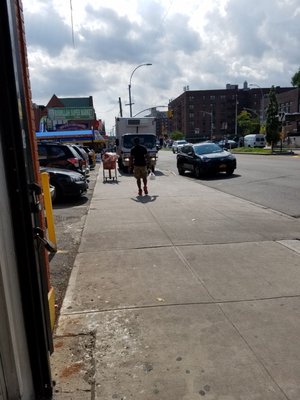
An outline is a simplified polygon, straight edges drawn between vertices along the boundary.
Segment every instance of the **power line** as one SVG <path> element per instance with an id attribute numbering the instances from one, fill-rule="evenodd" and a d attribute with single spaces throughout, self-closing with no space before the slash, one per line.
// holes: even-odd
<path id="1" fill-rule="evenodd" d="M 70 6 L 71 18 L 71 22 L 72 36 L 72 40 L 73 46 L 75 49 L 74 33 L 73 18 L 72 0 L 70 0 Z"/>

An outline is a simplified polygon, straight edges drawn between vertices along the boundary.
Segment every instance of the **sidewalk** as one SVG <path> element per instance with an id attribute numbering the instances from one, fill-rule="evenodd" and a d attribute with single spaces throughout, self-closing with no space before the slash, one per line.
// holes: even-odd
<path id="1" fill-rule="evenodd" d="M 120 176 L 118 182 L 102 183 L 101 167 L 61 313 L 54 343 L 55 351 L 51 358 L 53 379 L 56 383 L 54 399 L 61 400 L 129 400 L 195 400 L 203 397 L 210 400 L 300 400 L 300 240 L 300 226 L 297 220 L 218 191 L 166 171 L 156 171 L 156 181 L 149 181 L 149 196 L 138 197 L 133 176 Z"/>

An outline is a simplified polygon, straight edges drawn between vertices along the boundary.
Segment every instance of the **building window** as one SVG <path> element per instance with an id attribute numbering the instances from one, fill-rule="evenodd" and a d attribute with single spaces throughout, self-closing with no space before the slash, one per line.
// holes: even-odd
<path id="1" fill-rule="evenodd" d="M 215 101 L 216 97 L 215 95 L 211 95 L 210 98 L 211 101 Z"/>
<path id="2" fill-rule="evenodd" d="M 194 113 L 189 113 L 189 117 L 190 119 L 194 119 Z"/>
<path id="3" fill-rule="evenodd" d="M 189 96 L 189 101 L 192 102 L 194 101 L 194 96 Z"/>
<path id="4" fill-rule="evenodd" d="M 190 104 L 189 107 L 190 110 L 194 110 L 194 105 L 192 104 Z"/>

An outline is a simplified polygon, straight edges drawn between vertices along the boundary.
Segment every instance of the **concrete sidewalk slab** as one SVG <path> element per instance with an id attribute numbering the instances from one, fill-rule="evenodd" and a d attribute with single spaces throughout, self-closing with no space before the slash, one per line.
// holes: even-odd
<path id="1" fill-rule="evenodd" d="M 279 386 L 285 395 L 284 399 L 295 400 L 300 399 L 300 382 L 299 378 L 300 364 L 300 297 L 286 298 L 282 298 L 250 302 L 241 302 L 222 304 L 221 307 L 225 314 L 235 327 L 256 356 L 274 382 Z"/>
<path id="2" fill-rule="evenodd" d="M 56 381 L 56 399 L 87 399 L 192 400 L 204 397 L 210 400 L 298 400 L 300 396 L 299 370 L 300 350 L 299 342 L 300 320 L 299 312 L 300 252 L 297 239 L 300 231 L 298 220 L 209 188 L 194 180 L 184 179 L 164 170 L 150 185 L 150 196 L 136 197 L 136 185 L 132 176 L 120 176 L 117 184 L 102 183 L 100 170 L 73 270 L 57 328 L 53 361 Z"/>
<path id="3" fill-rule="evenodd" d="M 158 398 L 162 400 L 177 399 L 195 400 L 205 396 L 210 399 L 234 399 L 283 400 L 285 397 L 262 363 L 237 330 L 224 314 L 218 305 L 190 305 L 188 306 L 166 307 L 132 310 L 127 310 L 85 315 L 80 319 L 81 325 L 71 320 L 77 316 L 63 316 L 59 334 L 67 336 L 88 334 L 88 330 L 96 332 L 95 361 L 95 382 L 92 390 L 95 394 L 95 399 L 130 399 L 153 400 Z M 57 383 L 60 388 L 64 388 L 64 378 Z"/>
<path id="4" fill-rule="evenodd" d="M 299 254 L 290 251 L 279 243 L 273 242 L 248 242 L 246 243 L 238 243 L 218 245 L 198 246 L 184 246 L 180 247 L 180 251 L 194 272 L 201 280 L 208 292 L 215 301 L 238 301 L 279 297 L 300 296 L 300 277 Z"/>
<path id="5" fill-rule="evenodd" d="M 143 223 L 129 222 L 125 225 L 120 225 L 117 221 L 108 225 L 101 225 L 98 220 L 88 218 L 86 222 L 87 227 L 84 235 L 83 235 L 79 249 L 80 252 L 96 252 L 100 245 L 102 250 L 112 249 L 139 248 L 170 245 L 171 242 L 156 222 Z"/>
<path id="6" fill-rule="evenodd" d="M 180 304 L 196 302 L 211 302 L 212 300 L 206 289 L 178 255 L 176 250 L 172 248 L 118 250 L 86 254 L 79 254 L 74 265 L 74 269 L 78 269 L 77 278 L 80 284 L 74 293 L 69 292 L 66 296 L 62 313 L 80 312 L 92 309 L 97 311 L 131 307 L 155 306 L 171 304 Z"/>

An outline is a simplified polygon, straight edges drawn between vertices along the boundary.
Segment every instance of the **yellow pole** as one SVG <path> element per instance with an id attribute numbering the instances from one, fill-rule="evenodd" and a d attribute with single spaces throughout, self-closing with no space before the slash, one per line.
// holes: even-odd
<path id="1" fill-rule="evenodd" d="M 51 196 L 50 192 L 49 175 L 47 172 L 42 172 L 41 175 L 42 184 L 44 199 L 44 205 L 46 216 L 46 224 L 48 235 L 48 241 L 49 239 L 51 245 L 55 250 L 56 251 L 57 250 L 57 246 L 55 230 L 54 223 L 53 212 Z"/>

